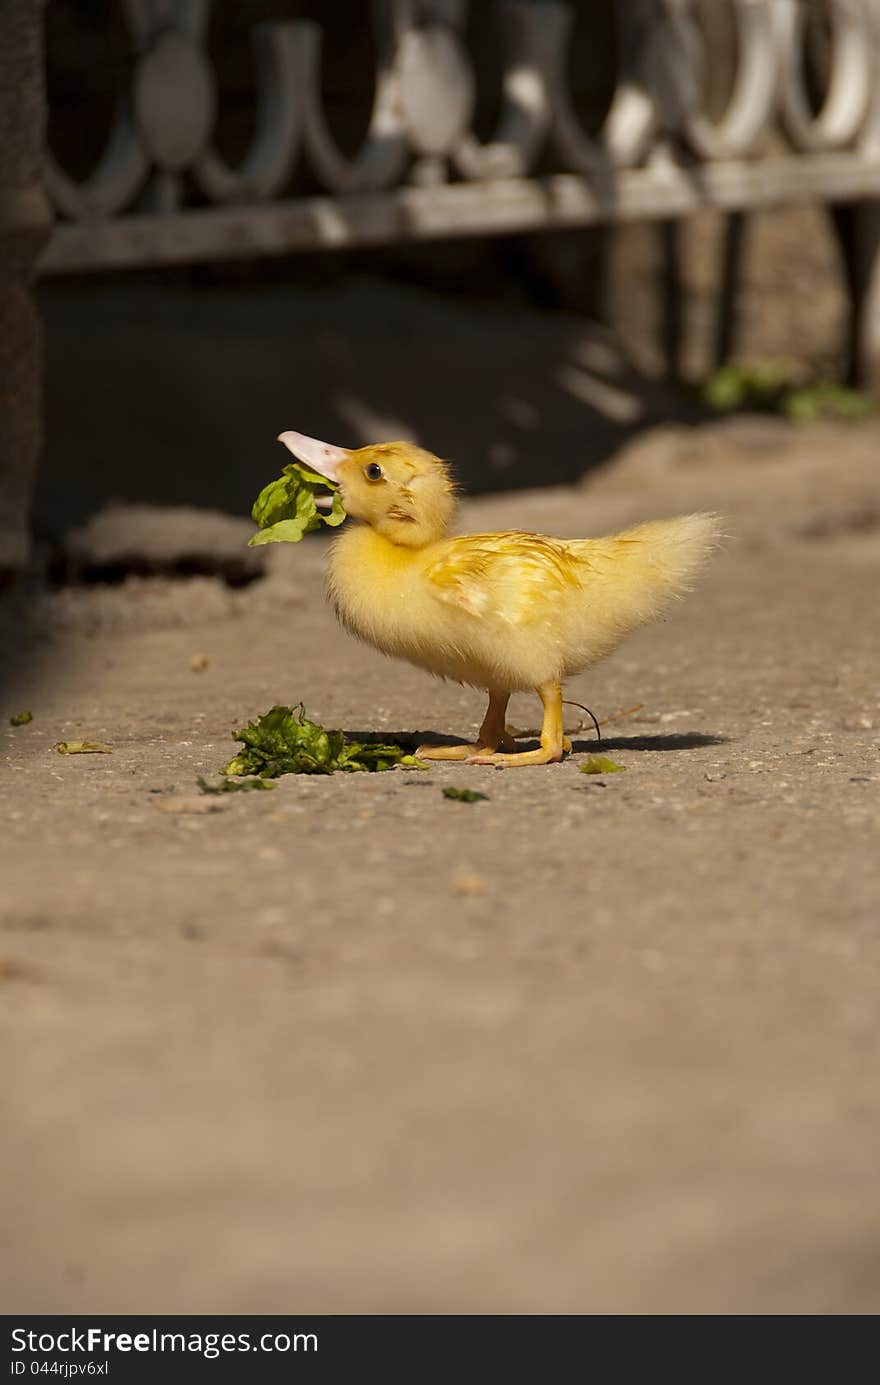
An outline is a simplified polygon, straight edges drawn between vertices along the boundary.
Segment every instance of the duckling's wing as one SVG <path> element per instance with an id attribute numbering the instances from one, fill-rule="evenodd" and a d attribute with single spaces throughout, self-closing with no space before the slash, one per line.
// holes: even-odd
<path id="1" fill-rule="evenodd" d="M 437 599 L 477 617 L 494 616 L 511 625 L 526 625 L 540 620 L 557 605 L 563 592 L 580 586 L 586 563 L 567 543 L 544 536 L 516 531 L 468 535 L 450 540 L 425 573 L 433 594 Z"/>

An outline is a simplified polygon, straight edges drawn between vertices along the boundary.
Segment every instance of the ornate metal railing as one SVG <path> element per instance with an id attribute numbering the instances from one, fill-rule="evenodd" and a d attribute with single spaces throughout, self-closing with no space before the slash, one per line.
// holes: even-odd
<path id="1" fill-rule="evenodd" d="M 467 0 L 379 0 L 374 6 L 375 100 L 361 151 L 347 158 L 334 139 L 322 102 L 320 26 L 308 21 L 263 22 L 252 33 L 259 95 L 253 144 L 239 165 L 231 167 L 215 146 L 219 86 L 206 41 L 211 0 L 120 0 L 136 61 L 104 152 L 90 177 L 77 183 L 49 153 L 45 181 L 59 221 L 38 268 L 44 273 L 225 258 L 431 237 L 511 232 L 637 218 L 673 219 L 705 204 L 733 211 L 806 197 L 837 203 L 880 197 L 880 0 L 823 0 L 827 23 L 824 95 L 809 91 L 804 49 L 809 0 L 726 0 L 736 32 L 736 56 L 726 109 L 710 117 L 705 107 L 707 55 L 696 0 L 618 0 L 614 7 L 619 58 L 613 97 L 599 131 L 586 131 L 572 101 L 567 65 L 573 6 L 541 0 L 503 0 L 496 9 L 503 56 L 502 110 L 494 137 L 482 142 L 472 130 L 478 77 L 465 40 Z M 295 190 L 304 171 L 322 191 L 304 196 Z"/>

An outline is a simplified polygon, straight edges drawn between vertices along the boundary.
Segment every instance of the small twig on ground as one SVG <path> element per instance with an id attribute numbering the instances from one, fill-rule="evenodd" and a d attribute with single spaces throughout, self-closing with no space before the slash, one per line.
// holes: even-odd
<path id="1" fill-rule="evenodd" d="M 636 704 L 628 708 L 620 710 L 600 719 L 599 726 L 604 726 L 635 714 L 643 709 L 644 704 Z"/>

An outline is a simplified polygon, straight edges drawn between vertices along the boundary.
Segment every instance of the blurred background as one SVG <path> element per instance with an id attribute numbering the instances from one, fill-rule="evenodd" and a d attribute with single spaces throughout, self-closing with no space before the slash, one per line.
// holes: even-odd
<path id="1" fill-rule="evenodd" d="M 203 6 L 55 1 L 44 12 L 49 192 L 61 221 L 37 263 L 36 303 L 45 334 L 44 452 L 35 487 L 33 522 L 36 536 L 52 545 L 111 500 L 200 505 L 246 516 L 258 482 L 275 469 L 274 436 L 285 426 L 350 444 L 410 436 L 452 460 L 467 492 L 571 482 L 602 462 L 633 432 L 665 418 L 707 415 L 699 387 L 730 361 L 801 383 L 852 378 L 856 369 L 843 207 L 822 192 L 805 207 L 754 186 L 735 192 L 744 210 L 727 215 L 698 177 L 709 121 L 721 155 L 802 156 L 801 189 L 816 190 L 815 157 L 836 146 L 846 162 L 873 117 L 867 95 L 855 119 L 839 120 L 842 93 L 862 81 L 850 7 L 802 0 L 798 33 L 773 37 L 774 7 L 716 3 L 396 4 L 254 0 Z M 563 169 L 585 174 L 596 201 L 587 215 L 504 207 L 508 174 L 524 189 Z M 318 223 L 289 235 L 271 220 L 273 203 L 344 208 L 354 230 L 341 239 Z M 437 235 L 411 230 L 393 210 L 398 188 L 430 198 Z M 635 218 L 614 186 L 647 167 L 659 172 L 638 194 L 651 218 Z M 662 160 L 684 169 L 684 196 L 663 194 Z M 211 224 L 237 209 L 235 257 Z M 464 175 L 473 194 L 463 222 L 457 202 L 443 199 Z M 766 65 L 778 65 L 792 93 L 760 89 Z M 386 227 L 369 229 L 384 202 Z M 669 205 L 686 206 L 687 216 L 663 215 Z"/>

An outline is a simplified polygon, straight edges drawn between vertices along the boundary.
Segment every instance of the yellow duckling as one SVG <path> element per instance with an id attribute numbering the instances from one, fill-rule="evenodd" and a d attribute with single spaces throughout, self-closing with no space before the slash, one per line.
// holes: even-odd
<path id="1" fill-rule="evenodd" d="M 345 528 L 332 546 L 327 589 L 340 620 L 355 635 L 390 656 L 399 657 L 434 674 L 488 691 L 489 705 L 476 744 L 419 747 L 419 758 L 517 766 L 558 762 L 572 747 L 563 733 L 561 681 L 593 665 L 683 591 L 718 539 L 718 521 L 713 515 L 697 514 L 647 523 L 605 539 L 565 540 L 519 531 L 447 536 L 455 505 L 454 486 L 445 462 L 409 442 L 389 442 L 351 450 L 326 444 L 292 431 L 279 438 L 299 460 L 339 485 L 346 512 L 364 523 Z M 518 752 L 504 725 L 510 693 L 536 689 L 544 706 L 540 749 Z"/>

